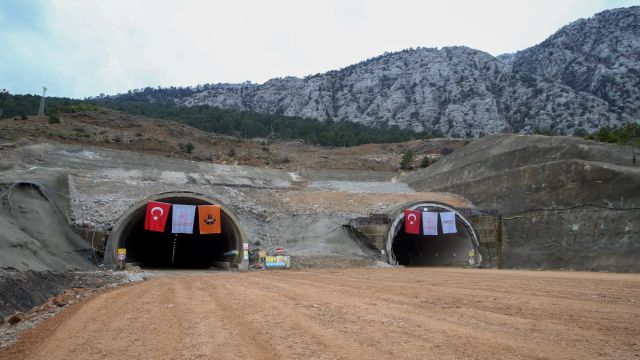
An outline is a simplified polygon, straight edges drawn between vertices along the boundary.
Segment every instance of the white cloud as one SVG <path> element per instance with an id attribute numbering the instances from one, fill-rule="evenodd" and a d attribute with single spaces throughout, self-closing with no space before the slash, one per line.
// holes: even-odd
<path id="1" fill-rule="evenodd" d="M 13 62 L 32 61 L 30 72 L 55 85 L 50 86 L 54 94 L 79 97 L 118 92 L 146 86 L 189 85 L 212 82 L 265 81 L 273 77 L 290 75 L 301 76 L 339 68 L 385 52 L 420 46 L 434 47 L 464 45 L 495 54 L 519 50 L 538 43 L 570 21 L 589 16 L 608 7 L 632 5 L 630 1 L 607 2 L 594 0 L 451 1 L 372 1 L 354 0 L 302 1 L 298 0 L 246 1 L 217 1 L 191 0 L 179 1 L 135 0 L 85 1 L 53 0 L 47 13 L 49 34 L 43 34 L 41 42 L 31 42 L 33 48 L 21 48 Z M 35 61 L 34 48 L 40 54 L 41 62 Z M 14 84 L 8 84 L 20 89 L 24 85 Z M 0 71 L 0 87 L 4 87 Z"/>

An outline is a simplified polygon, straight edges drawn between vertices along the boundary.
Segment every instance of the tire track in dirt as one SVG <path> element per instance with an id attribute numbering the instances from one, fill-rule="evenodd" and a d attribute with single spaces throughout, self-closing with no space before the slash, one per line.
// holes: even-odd
<path id="1" fill-rule="evenodd" d="M 304 336 L 316 346 L 321 348 L 324 352 L 335 353 L 326 358 L 348 358 L 353 359 L 368 358 L 372 359 L 383 358 L 388 358 L 388 354 L 382 349 L 374 349 L 371 343 L 363 343 L 361 338 L 367 333 L 354 332 L 348 333 L 339 329 L 346 325 L 332 314 L 323 314 L 320 305 L 309 302 L 309 298 L 305 295 L 293 297 L 282 291 L 280 286 L 265 286 L 269 282 L 262 278 L 252 280 L 251 293 L 251 297 L 261 303 L 261 299 L 278 298 L 278 306 L 268 309 L 274 318 L 286 319 L 286 327 L 294 331 L 301 330 Z M 329 317 L 331 321 L 322 321 L 321 317 Z M 314 309 L 314 311 L 303 311 L 306 309 Z M 260 303 L 253 302 L 257 307 Z"/>
<path id="2" fill-rule="evenodd" d="M 453 292 L 445 298 L 453 304 L 439 320 L 444 321 L 445 326 L 452 327 L 455 321 L 460 330 L 473 326 L 476 330 L 468 336 L 476 336 L 480 333 L 493 332 L 495 336 L 491 342 L 499 342 L 500 329 L 508 329 L 512 332 L 519 332 L 528 339 L 526 345 L 516 344 L 520 347 L 532 345 L 534 339 L 540 338 L 539 344 L 530 346 L 537 351 L 544 350 L 549 342 L 557 342 L 561 344 L 565 342 L 578 341 L 584 338 L 592 338 L 595 343 L 600 342 L 603 348 L 629 347 L 628 343 L 610 344 L 610 339 L 605 340 L 607 334 L 612 330 L 618 333 L 624 333 L 628 331 L 637 331 L 640 320 L 637 313 L 637 306 L 635 315 L 631 310 L 623 311 L 616 309 L 601 310 L 597 304 L 588 304 L 576 310 L 572 307 L 570 302 L 563 301 L 567 307 L 550 314 L 544 312 L 544 306 L 534 306 L 544 299 L 537 295 L 533 302 L 525 297 L 519 297 L 507 300 L 517 308 L 504 307 L 502 302 L 497 308 L 493 302 L 479 306 L 477 300 L 469 299 L 469 294 L 462 293 L 463 297 L 455 298 L 456 294 Z M 421 294 L 415 291 L 407 295 L 396 292 L 393 296 L 395 300 L 393 306 L 400 304 L 411 309 L 403 312 L 410 313 L 414 316 L 419 316 L 421 312 L 411 312 L 412 307 L 437 313 L 443 311 L 441 307 L 435 308 L 404 301 L 400 299 L 414 299 Z M 607 321 L 611 312 L 623 315 L 627 312 L 630 326 L 626 327 L 618 322 L 613 322 L 607 327 L 602 327 L 602 322 Z M 328 287 L 345 294 L 350 292 L 363 291 L 356 285 L 329 285 L 323 284 L 323 291 Z M 308 296 L 323 278 L 323 275 L 314 278 L 314 283 L 297 279 L 297 281 L 306 282 L 309 287 L 306 291 Z M 387 301 L 388 294 L 381 297 L 375 294 L 368 294 L 369 299 L 377 296 L 378 300 Z M 602 315 L 602 321 L 595 321 L 591 316 Z M 581 317 L 588 319 L 581 323 L 582 327 L 576 326 L 576 322 L 580 322 Z M 289 276 L 300 277 L 302 273 L 296 273 Z M 555 333 L 559 336 L 548 336 L 547 332 Z M 504 301 L 505 297 L 500 294 L 492 294 L 500 297 Z M 587 312 L 587 316 L 581 316 L 581 311 Z M 443 289 L 430 289 L 441 293 Z M 566 321 L 559 321 L 558 317 L 566 318 Z M 351 280 L 343 277 L 342 282 Z M 521 315 L 523 311 L 527 312 L 526 316 Z M 431 317 L 430 322 L 434 323 L 435 319 Z M 488 310 L 479 307 L 486 307 L 491 306 Z M 566 349 L 570 353 L 571 345 Z M 585 303 L 575 299 L 574 302 Z M 513 328 L 514 322 L 519 326 Z M 512 342 L 504 345 L 514 345 Z M 595 350 L 601 347 L 594 346 Z"/>
<path id="3" fill-rule="evenodd" d="M 254 279 L 247 279 L 244 283 L 244 288 L 239 297 L 243 301 L 243 305 L 252 310 L 248 317 L 258 328 L 270 329 L 267 332 L 271 346 L 279 351 L 285 357 L 304 358 L 308 357 L 332 359 L 339 358 L 360 358 L 364 357 L 379 358 L 369 347 L 360 346 L 356 343 L 335 335 L 335 329 L 328 327 L 321 327 L 317 325 L 313 318 L 300 313 L 297 309 L 302 303 L 289 301 L 275 288 L 265 287 L 265 282 Z M 278 298 L 277 303 L 265 300 Z M 228 289 L 227 294 L 231 294 L 234 290 Z M 354 356 L 347 356 L 351 351 Z M 292 338 L 297 338 L 293 342 Z"/>
<path id="4" fill-rule="evenodd" d="M 378 331 L 368 331 L 370 338 L 378 334 L 375 340 L 369 340 L 373 344 L 380 344 L 385 342 L 385 337 L 391 334 L 383 329 L 390 326 L 395 329 L 392 334 L 403 339 L 408 346 L 419 347 L 437 338 L 437 343 L 443 344 L 443 348 L 447 348 L 447 353 L 438 356 L 447 357 L 455 354 L 457 358 L 470 356 L 475 351 L 484 351 L 487 343 L 491 349 L 499 348 L 506 352 L 513 352 L 517 350 L 533 353 L 537 352 L 540 348 L 507 339 L 500 339 L 494 329 L 475 329 L 471 318 L 466 313 L 460 314 L 450 311 L 445 314 L 419 309 L 414 309 L 408 304 L 389 303 L 384 297 L 377 297 L 372 293 L 358 297 L 350 296 L 349 291 L 335 292 L 341 295 L 336 301 L 339 305 L 335 303 L 323 303 L 326 307 L 337 313 L 335 316 L 349 322 L 356 323 L 361 322 L 361 314 L 367 314 L 369 319 L 374 322 L 362 323 L 362 327 L 372 330 L 372 325 L 379 325 Z M 281 286 L 283 293 L 300 292 L 289 296 L 296 298 L 304 294 L 305 298 L 317 301 L 327 297 L 322 294 L 328 289 L 316 290 L 317 286 L 310 282 L 306 288 L 301 288 L 299 283 L 294 285 L 287 285 L 280 283 L 272 282 L 272 286 Z M 362 298 L 386 302 L 384 307 L 374 307 L 369 304 L 362 304 Z M 460 344 L 454 339 L 464 336 L 469 342 L 474 344 L 472 348 Z M 393 356 L 405 356 L 411 349 L 403 347 Z M 349 312 L 344 310 L 348 308 L 357 310 L 355 316 Z M 465 350 L 460 353 L 459 348 Z"/>
<path id="5" fill-rule="evenodd" d="M 0 353 L 0 359 L 100 359 L 113 358 L 158 359 L 246 359 L 269 358 L 316 359 L 401 359 L 509 358 L 521 359 L 630 358 L 640 354 L 640 277 L 628 274 L 554 273 L 522 271 L 513 272 L 464 269 L 413 269 L 361 269 L 320 271 L 274 271 L 255 273 L 223 273 L 158 278 L 106 292 L 77 304 L 28 333 L 13 346 Z"/>
<path id="6" fill-rule="evenodd" d="M 496 291 L 480 290 L 471 289 L 467 287 L 462 288 L 453 286 L 445 286 L 415 283 L 410 288 L 389 282 L 386 291 L 394 296 L 394 302 L 398 303 L 401 299 L 412 299 L 420 294 L 419 288 L 427 287 L 440 298 L 444 299 L 455 295 L 457 301 L 463 301 L 465 305 L 475 305 L 476 307 L 491 304 L 483 304 L 483 299 L 496 299 L 495 295 L 508 302 L 510 296 L 518 301 L 511 301 L 511 305 L 531 305 L 531 307 L 543 300 L 549 300 L 549 292 L 543 294 L 527 294 L 523 292 L 512 293 L 501 291 L 497 295 Z M 602 300 L 603 296 L 597 296 L 592 293 L 588 299 L 576 294 L 574 298 L 554 295 L 552 304 L 547 303 L 542 307 L 532 310 L 531 315 L 537 314 L 543 310 L 548 310 L 549 306 L 567 305 L 571 304 L 573 309 L 584 311 L 589 310 L 597 300 Z M 364 282 L 369 280 L 363 279 L 351 279 L 352 283 L 345 285 L 339 285 L 335 283 L 336 277 L 331 277 L 332 282 L 325 285 L 341 291 L 348 291 L 365 288 Z M 612 303 L 607 304 L 608 308 L 599 312 L 602 316 L 608 318 L 607 310 L 624 313 L 630 303 L 626 300 L 622 302 Z M 625 294 L 626 298 L 640 298 L 640 291 L 636 291 L 635 294 Z M 324 275 L 321 274 L 314 279 L 315 283 L 322 282 Z M 300 279 L 300 273 L 293 275 L 292 279 Z M 632 312 L 626 311 L 632 317 Z M 499 314 L 505 313 L 501 310 Z M 347 279 L 342 278 L 343 282 Z M 559 288 L 556 293 L 560 292 Z M 488 306 L 485 310 L 489 310 Z"/>

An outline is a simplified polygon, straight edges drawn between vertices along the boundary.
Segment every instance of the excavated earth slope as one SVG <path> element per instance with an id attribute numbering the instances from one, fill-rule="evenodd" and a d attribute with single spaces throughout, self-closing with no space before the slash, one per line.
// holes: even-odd
<path id="1" fill-rule="evenodd" d="M 46 167 L 64 168 L 68 173 L 69 195 L 71 210 L 71 222 L 76 225 L 108 230 L 132 204 L 151 195 L 172 191 L 189 191 L 204 194 L 220 200 L 237 214 L 251 244 L 270 251 L 277 247 L 284 247 L 289 254 L 299 257 L 310 256 L 334 256 L 368 259 L 375 263 L 378 256 L 354 242 L 343 226 L 352 218 L 377 213 L 397 203 L 441 196 L 450 202 L 469 205 L 466 201 L 456 196 L 417 193 L 406 184 L 396 180 L 397 173 L 390 172 L 336 170 L 310 170 L 291 172 L 276 169 L 212 164 L 123 151 L 100 149 L 58 144 L 37 144 L 3 152 L 6 161 Z"/>
<path id="2" fill-rule="evenodd" d="M 67 174 L 59 169 L 44 169 L 32 167 L 31 169 L 15 169 L 8 162 L 3 162 L 0 167 L 0 185 L 0 317 L 8 315 L 15 310 L 25 310 L 45 300 L 50 296 L 73 284 L 75 276 L 69 271 L 90 270 L 95 267 L 89 260 L 90 248 L 68 225 Z"/>
<path id="3" fill-rule="evenodd" d="M 479 207 L 497 209 L 503 214 L 505 234 L 503 246 L 503 265 L 507 267 L 566 268 L 615 271 L 640 271 L 640 265 L 637 261 L 640 251 L 640 166 L 633 163 L 631 148 L 568 137 L 497 135 L 481 139 L 446 157 L 427 169 L 413 173 L 402 180 L 418 191 L 447 191 L 466 197 Z"/>

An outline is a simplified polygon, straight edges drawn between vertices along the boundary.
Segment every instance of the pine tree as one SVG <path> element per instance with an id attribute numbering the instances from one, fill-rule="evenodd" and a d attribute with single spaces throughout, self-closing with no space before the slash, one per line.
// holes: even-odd
<path id="1" fill-rule="evenodd" d="M 411 149 L 407 149 L 404 153 L 400 164 L 401 169 L 407 170 L 412 168 L 411 164 L 412 164 L 413 159 L 414 155 L 413 151 Z"/>

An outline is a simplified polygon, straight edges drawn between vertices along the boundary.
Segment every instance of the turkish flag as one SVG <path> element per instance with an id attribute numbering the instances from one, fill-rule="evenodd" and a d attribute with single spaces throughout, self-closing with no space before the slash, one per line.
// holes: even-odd
<path id="1" fill-rule="evenodd" d="M 413 210 L 405 210 L 405 215 L 404 219 L 405 223 L 405 232 L 409 234 L 420 234 L 421 212 Z"/>
<path id="2" fill-rule="evenodd" d="M 221 233 L 220 205 L 199 205 L 198 208 L 198 213 L 200 234 L 216 234 Z"/>
<path id="3" fill-rule="evenodd" d="M 146 230 L 160 232 L 164 232 L 165 227 L 168 217 L 171 204 L 159 202 L 149 201 L 147 207 L 144 228 Z"/>

